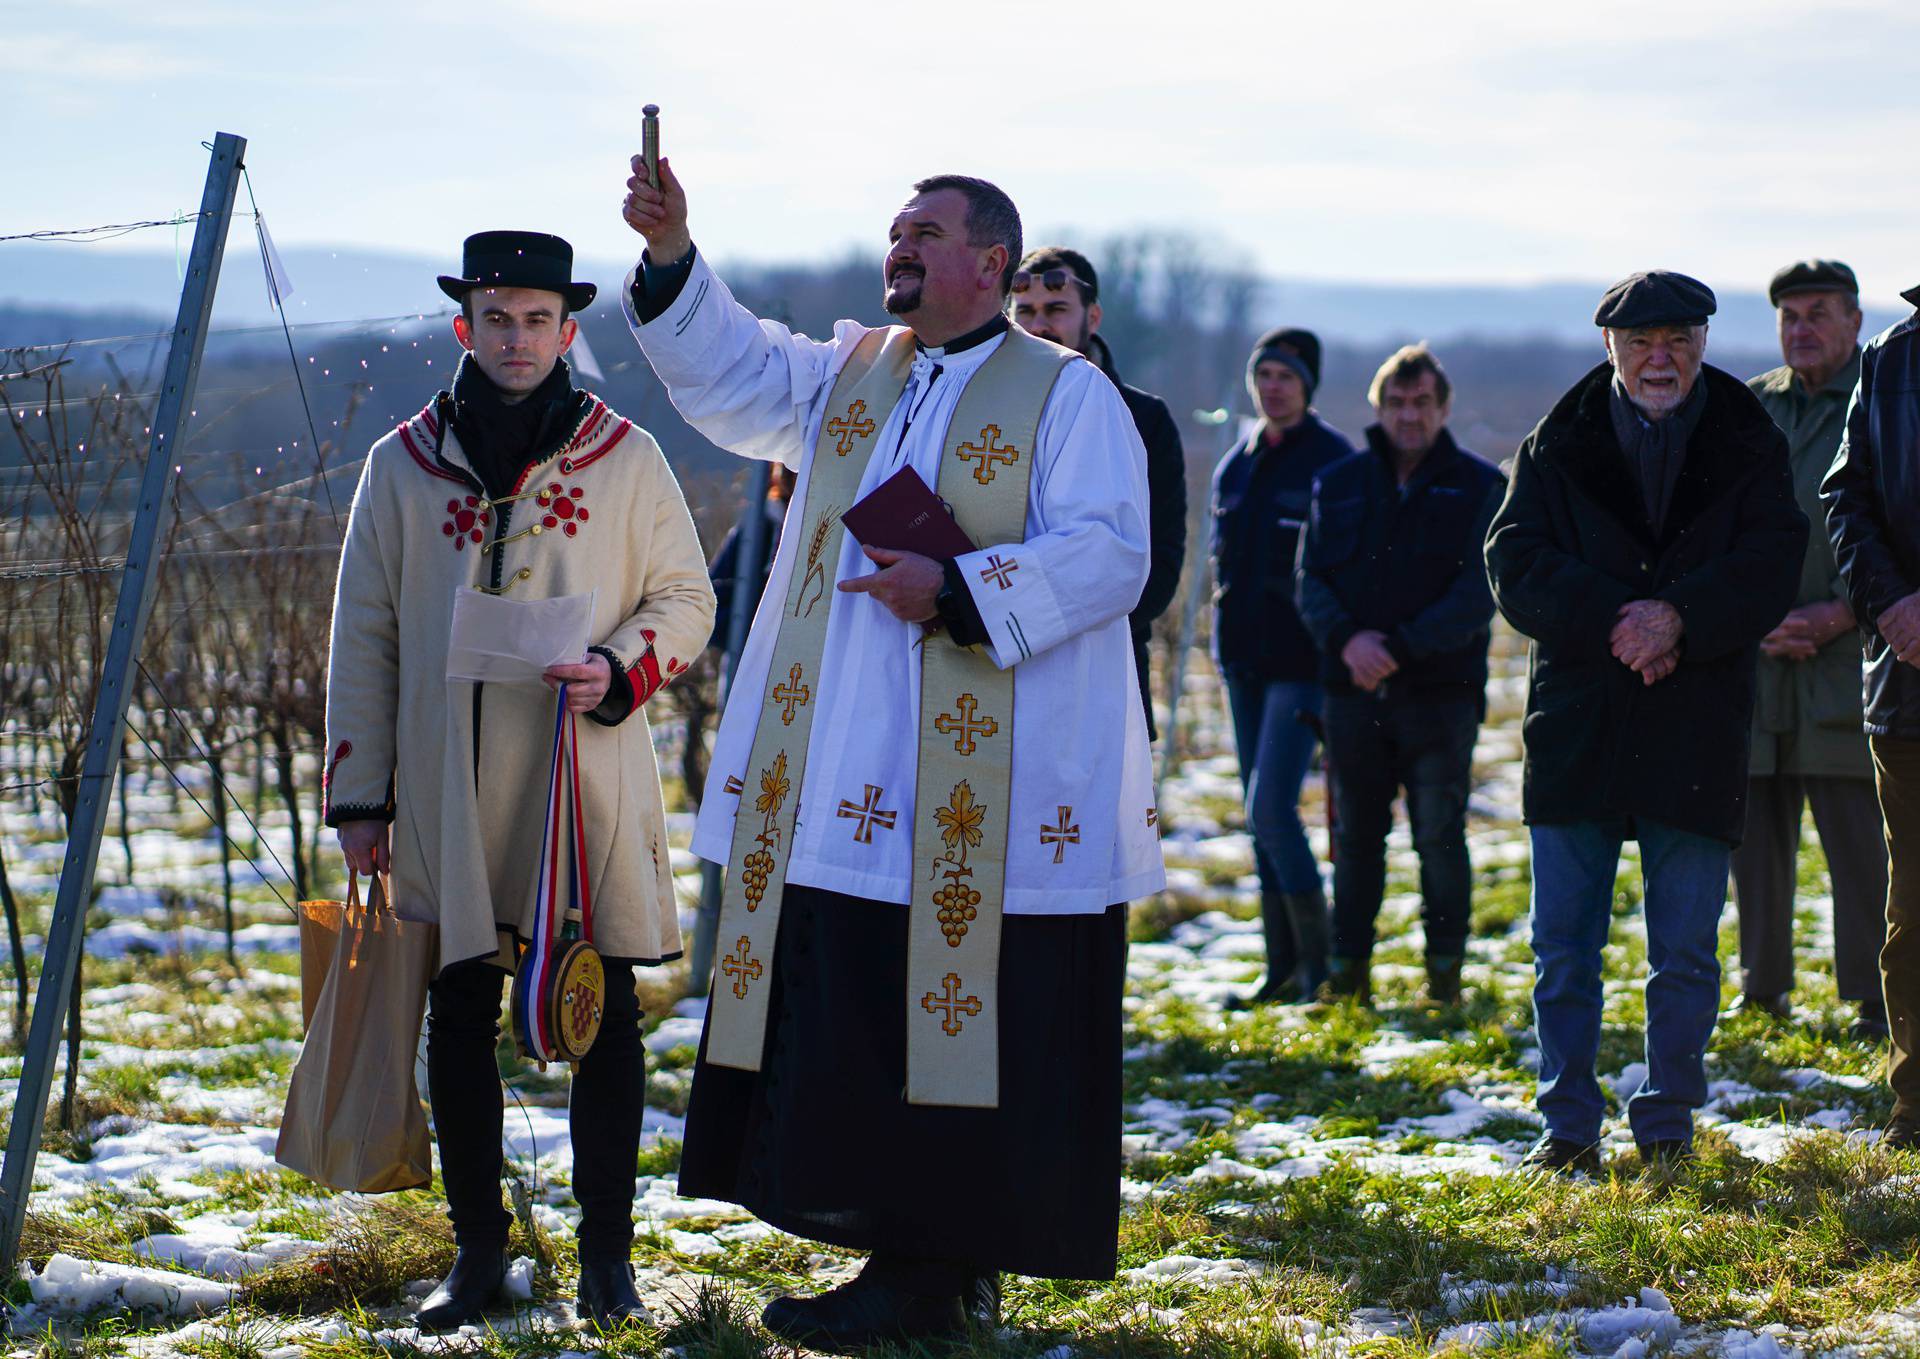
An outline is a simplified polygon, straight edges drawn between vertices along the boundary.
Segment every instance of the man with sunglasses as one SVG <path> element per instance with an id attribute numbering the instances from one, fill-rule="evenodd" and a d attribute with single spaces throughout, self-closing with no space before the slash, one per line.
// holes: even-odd
<path id="1" fill-rule="evenodd" d="M 1028 253 L 1012 280 L 1013 317 L 1028 332 L 1076 351 L 1097 365 L 1119 391 L 1146 449 L 1151 547 L 1150 573 L 1140 599 L 1129 617 L 1137 674 L 1150 740 L 1158 738 L 1153 713 L 1147 645 L 1153 622 L 1165 612 L 1176 592 L 1185 555 L 1187 504 L 1184 455 L 1177 424 L 1163 399 L 1122 382 L 1109 347 L 1098 332 L 1102 317 L 1097 273 L 1081 252 L 1051 245 Z"/>

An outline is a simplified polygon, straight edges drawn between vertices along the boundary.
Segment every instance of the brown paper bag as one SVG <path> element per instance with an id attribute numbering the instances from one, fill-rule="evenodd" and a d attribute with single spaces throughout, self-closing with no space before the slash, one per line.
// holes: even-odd
<path id="1" fill-rule="evenodd" d="M 338 1189 L 374 1193 L 423 1186 L 431 1181 L 430 1140 L 415 1077 L 415 1057 L 438 943 L 434 926 L 400 921 L 389 908 L 384 878 L 375 877 L 366 906 L 359 903 L 357 878 L 351 882 L 347 902 L 301 902 L 302 1000 L 307 1035 L 293 1074 L 276 1148 L 277 1162 L 322 1184 Z"/>

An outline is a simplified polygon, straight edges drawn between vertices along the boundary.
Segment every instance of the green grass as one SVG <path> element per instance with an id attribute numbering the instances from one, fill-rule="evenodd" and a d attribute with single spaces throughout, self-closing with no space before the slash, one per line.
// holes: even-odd
<path id="1" fill-rule="evenodd" d="M 1203 1110 L 1126 1160 L 1132 1196 L 1120 1219 L 1117 1281 L 1007 1280 L 1005 1334 L 970 1336 L 939 1354 L 1036 1358 L 1062 1345 L 1101 1359 L 1322 1359 L 1320 1336 L 1388 1320 L 1398 1333 L 1352 1342 L 1355 1359 L 1469 1354 L 1439 1339 L 1451 1326 L 1503 1323 L 1510 1332 L 1470 1353 L 1512 1359 L 1568 1359 L 1580 1351 L 1566 1331 L 1516 1325 L 1660 1288 L 1689 1327 L 1784 1325 L 1810 1354 L 1849 1340 L 1870 1358 L 1920 1354 L 1874 1328 L 1871 1320 L 1920 1296 L 1920 1156 L 1894 1156 L 1807 1121 L 1837 1107 L 1863 1128 L 1887 1117 L 1881 1050 L 1852 1042 L 1810 911 L 1800 917 L 1800 1019 L 1782 1026 L 1749 1014 L 1722 1021 L 1709 1051 L 1709 1077 L 1748 1088 L 1721 1111 L 1737 1123 L 1795 1133 L 1778 1161 L 1750 1160 L 1725 1128 L 1702 1129 L 1699 1159 L 1675 1172 L 1649 1174 L 1631 1149 L 1614 1151 L 1602 1176 L 1575 1180 L 1478 1173 L 1411 1173 L 1399 1158 L 1454 1156 L 1516 1155 L 1540 1132 L 1533 1096 L 1527 863 L 1491 861 L 1476 873 L 1466 999 L 1446 1011 L 1422 1007 L 1415 861 L 1396 848 L 1380 925 L 1374 1005 L 1230 1014 L 1180 995 L 1184 969 L 1139 966 L 1130 989 L 1123 1096 Z M 452 1252 L 439 1187 L 358 1202 L 281 1171 L 207 1171 L 187 1176 L 206 1198 L 169 1194 L 154 1176 L 105 1183 L 29 1215 L 22 1256 L 38 1268 L 55 1252 L 131 1263 L 136 1242 L 207 1212 L 251 1213 L 245 1245 L 279 1233 L 326 1243 L 323 1251 L 253 1275 L 236 1306 L 179 1338 L 181 1320 L 154 1316 L 59 1318 L 43 1333 L 15 1333 L 14 1349 L 36 1355 L 179 1354 L 201 1359 L 257 1359 L 285 1346 L 325 1359 L 440 1353 L 400 1339 L 420 1284 L 444 1271 Z M 150 1120 L 196 1128 L 220 1121 L 169 1098 L 177 1083 L 283 1093 L 294 1059 L 275 1041 L 299 1037 L 298 965 L 290 955 L 176 955 L 88 961 L 87 993 L 128 986 L 132 1002 L 89 1006 L 86 1042 L 140 1050 L 85 1062 L 75 1127 L 48 1126 L 47 1151 L 82 1159 L 106 1135 Z M 776 1234 L 698 1251 L 676 1234 L 721 1231 L 744 1215 L 641 1224 L 633 1255 L 654 1318 L 604 1335 L 559 1325 L 578 1270 L 572 1236 L 527 1230 L 533 1204 L 575 1212 L 568 1176 L 510 1167 L 519 1200 L 513 1249 L 538 1261 L 534 1304 L 502 1309 L 459 1352 L 495 1356 L 785 1356 L 758 1324 L 764 1301 L 781 1291 L 811 1292 L 851 1275 L 859 1256 Z M 1609 1077 L 1642 1058 L 1646 954 L 1637 864 L 1629 854 L 1616 887 L 1605 958 L 1609 984 L 1598 1065 Z M 1200 890 L 1160 896 L 1132 912 L 1130 938 L 1150 945 L 1209 910 L 1245 919 L 1253 908 L 1232 898 L 1250 863 L 1194 857 Z M 1277 1168 L 1270 1130 L 1248 1141 L 1249 1128 L 1291 1123 L 1303 1139 L 1362 1139 L 1312 1175 L 1189 1179 L 1215 1159 Z M 649 1056 L 649 1107 L 684 1113 L 694 1051 L 687 1046 Z M 503 1040 L 499 1065 L 527 1105 L 563 1105 L 568 1075 L 525 1068 Z M 1123 1276 L 1175 1254 L 1246 1265 L 1223 1282 Z M 1495 1110 L 1460 1138 L 1408 1121 L 1446 1113 L 1463 1090 Z M 669 1014 L 681 978 L 669 970 L 642 979 L 649 1014 Z M 252 885 L 241 892 L 241 922 L 287 920 L 271 893 Z M 638 1174 L 675 1174 L 681 1146 L 669 1137 L 642 1150 Z M 1824 864 L 1810 835 L 1798 865 L 1805 895 L 1827 892 Z M 1731 911 L 1722 926 L 1723 991 L 1733 995 L 1736 940 Z M 1208 793 L 1193 809 L 1232 827 L 1238 801 Z M 181 899 L 178 918 L 209 925 L 217 915 L 206 894 Z M 28 929 L 41 928 L 48 894 L 27 893 Z M 1521 827 L 1476 825 L 1475 834 L 1514 844 Z M 1220 968 L 1251 982 L 1262 969 L 1257 955 Z M 1786 1074 L 1805 1067 L 1842 1079 L 1806 1084 Z M 18 1075 L 18 1057 L 0 1059 L 0 1078 Z"/>

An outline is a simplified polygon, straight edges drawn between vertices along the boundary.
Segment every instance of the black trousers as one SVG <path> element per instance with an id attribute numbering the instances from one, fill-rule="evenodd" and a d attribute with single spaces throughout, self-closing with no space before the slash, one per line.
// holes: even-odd
<path id="1" fill-rule="evenodd" d="M 512 1219 L 502 1200 L 504 1101 L 496 1057 L 506 973 L 474 959 L 443 969 L 430 985 L 427 1027 L 429 1093 L 449 1213 L 458 1246 L 487 1248 L 505 1247 Z M 643 1119 L 646 1075 L 633 967 L 609 962 L 603 1026 L 573 1080 L 568 1114 L 574 1162 L 573 1190 L 583 1212 L 577 1243 L 582 1257 L 627 1256 L 633 1239 L 631 1215 Z"/>
<path id="2" fill-rule="evenodd" d="M 1887 849 L 1873 783 L 1867 779 L 1776 775 L 1749 779 L 1746 836 L 1731 858 L 1738 911 L 1744 992 L 1771 996 L 1791 991 L 1794 984 L 1793 915 L 1803 804 L 1810 804 L 1832 884 L 1836 982 L 1840 998 L 1859 1004 L 1880 1000 L 1879 955 L 1886 939 Z"/>
<path id="3" fill-rule="evenodd" d="M 685 1128 L 679 1192 L 738 1203 L 784 1231 L 873 1254 L 880 1273 L 913 1293 L 956 1293 L 961 1270 L 999 1270 L 1044 1277 L 1111 1278 L 1116 1260 L 1121 1162 L 1121 1001 L 1126 941 L 1124 904 L 1095 915 L 1004 917 L 1000 979 L 1000 1105 L 995 1110 L 920 1106 L 905 1102 L 907 907 L 789 884 L 782 905 L 762 1069 L 756 1073 L 707 1063 L 704 1036 Z"/>
<path id="4" fill-rule="evenodd" d="M 1894 1118 L 1920 1121 L 1920 741 L 1874 735 L 1870 739 L 1889 858 L 1889 882 L 1887 898 L 1887 939 L 1880 957 L 1881 978 L 1891 1034 L 1887 1079 L 1894 1095 Z"/>
<path id="5" fill-rule="evenodd" d="M 1336 810 L 1332 955 L 1361 961 L 1371 957 L 1385 882 L 1385 847 L 1392 826 L 1394 797 L 1404 787 L 1413 841 L 1418 854 L 1427 957 L 1460 959 L 1464 954 L 1470 926 L 1471 869 L 1465 828 L 1473 749 L 1480 720 L 1480 705 L 1474 700 L 1334 694 L 1326 700 L 1326 741 L 1333 777 Z"/>

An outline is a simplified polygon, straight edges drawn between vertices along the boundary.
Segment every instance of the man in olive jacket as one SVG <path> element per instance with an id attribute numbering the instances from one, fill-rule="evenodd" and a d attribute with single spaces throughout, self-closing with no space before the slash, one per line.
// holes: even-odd
<path id="1" fill-rule="evenodd" d="M 1873 767 L 1862 725 L 1862 651 L 1860 634 L 1830 542 L 1824 532 L 1811 532 L 1793 608 L 1760 643 L 1747 835 L 1732 859 L 1740 932 L 1743 1007 L 1787 1018 L 1794 981 L 1793 919 L 1803 807 L 1810 805 L 1831 880 L 1835 978 L 1840 996 L 1858 1007 L 1853 1036 L 1870 1041 L 1887 1037 L 1878 959 L 1886 934 L 1887 853 L 1872 779 Z M 1785 363 L 1747 384 L 1788 438 L 1796 498 L 1811 521 L 1824 522 L 1818 490 L 1837 452 L 1860 369 L 1858 285 L 1851 268 L 1835 260 L 1804 260 L 1781 269 L 1770 282 Z"/>
<path id="2" fill-rule="evenodd" d="M 1604 329 L 1609 360 L 1580 380 L 1522 443 L 1486 548 L 1498 608 L 1533 644 L 1525 721 L 1525 812 L 1532 838 L 1536 1024 L 1541 1055 L 1537 1101 L 1548 1128 L 1527 1163 L 1550 1170 L 1596 1170 L 1604 1102 L 1594 1071 L 1602 1018 L 1602 960 L 1620 848 L 1629 837 L 1640 842 L 1648 940 L 1646 1082 L 1627 1104 L 1632 1133 L 1647 1163 L 1677 1160 L 1691 1154 L 1692 1110 L 1706 1101 L 1704 1054 L 1719 1007 L 1716 931 L 1726 894 L 1729 850 L 1742 836 L 1757 645 L 1793 604 L 1808 524 L 1795 502 L 1784 438 L 1745 384 L 1702 363 L 1712 291 L 1682 274 L 1636 274 L 1608 291 L 1594 319 Z"/>

